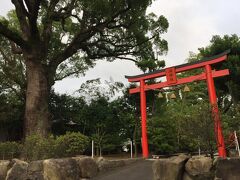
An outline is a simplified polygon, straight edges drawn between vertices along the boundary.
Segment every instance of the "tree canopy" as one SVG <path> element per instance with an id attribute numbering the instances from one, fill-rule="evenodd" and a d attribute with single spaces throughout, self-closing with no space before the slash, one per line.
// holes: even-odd
<path id="1" fill-rule="evenodd" d="M 148 0 L 139 1 L 135 0 L 112 0 L 108 1 L 102 0 L 63 0 L 12 0 L 15 10 L 9 13 L 8 17 L 1 17 L 0 23 L 1 49 L 6 49 L 1 54 L 1 59 L 7 60 L 7 54 L 12 54 L 8 57 L 14 56 L 12 61 L 17 65 L 23 65 L 22 72 L 17 77 L 27 80 L 22 83 L 23 92 L 26 93 L 25 120 L 25 135 L 36 133 L 46 135 L 50 130 L 48 103 L 50 89 L 56 80 L 60 80 L 71 75 L 78 75 L 84 73 L 88 68 L 93 66 L 96 60 L 102 59 L 110 61 L 117 59 L 128 60 L 132 61 L 144 71 L 149 71 L 163 66 L 164 62 L 158 60 L 154 55 L 166 53 L 167 49 L 167 42 L 161 38 L 161 34 L 166 33 L 168 26 L 168 20 L 163 16 L 158 17 L 152 13 L 146 14 L 147 7 L 151 5 L 152 1 Z M 8 73 L 15 68 L 9 66 Z"/>

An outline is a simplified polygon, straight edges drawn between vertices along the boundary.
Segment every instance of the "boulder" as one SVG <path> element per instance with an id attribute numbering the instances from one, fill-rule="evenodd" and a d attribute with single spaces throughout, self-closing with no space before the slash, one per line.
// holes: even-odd
<path id="1" fill-rule="evenodd" d="M 182 180 L 184 171 L 184 166 L 189 157 L 185 155 L 178 155 L 180 156 L 172 157 L 173 158 L 155 160 L 152 167 L 153 169 L 154 180 Z"/>
<path id="2" fill-rule="evenodd" d="M 77 162 L 76 161 L 76 160 L 70 158 L 66 158 L 64 159 L 52 159 L 44 160 L 43 163 L 43 170 L 44 180 L 79 180 L 80 178 L 80 174 Z"/>
<path id="3" fill-rule="evenodd" d="M 194 180 L 212 180 L 214 176 L 213 171 L 210 170 L 212 170 L 212 166 L 213 162 L 211 158 L 209 157 L 197 156 L 188 160 L 185 166 L 186 171 L 189 176 L 190 177 Z"/>
<path id="4" fill-rule="evenodd" d="M 230 180 L 239 180 L 240 178 L 240 158 L 223 159 L 219 158 L 216 162 L 216 170 L 215 175 L 216 175 L 215 179 Z"/>
<path id="5" fill-rule="evenodd" d="M 100 164 L 104 163 L 102 162 L 106 160 L 102 157 L 99 157 L 95 159 L 95 163 L 96 161 L 98 168 L 100 165 Z"/>
<path id="6" fill-rule="evenodd" d="M 27 179 L 27 173 L 28 167 L 28 163 L 17 159 L 13 159 L 11 163 L 13 163 L 13 165 L 11 169 L 7 172 L 6 180 L 18 180 Z"/>
<path id="7" fill-rule="evenodd" d="M 74 158 L 76 161 L 77 162 L 80 174 L 80 177 L 83 178 L 91 178 L 95 176 L 96 176 L 97 172 L 98 172 L 98 168 L 97 164 L 92 158 L 88 157 L 78 157 Z"/>
<path id="8" fill-rule="evenodd" d="M 0 160 L 0 180 L 5 180 L 6 176 L 7 176 L 7 172 L 10 168 L 10 161 L 6 160 Z"/>
<path id="9" fill-rule="evenodd" d="M 186 172 L 184 172 L 183 179 L 184 180 L 195 180 Z"/>
<path id="10" fill-rule="evenodd" d="M 29 180 L 44 180 L 43 173 L 43 161 L 32 161 L 34 162 L 30 162 L 28 167 L 28 171 L 27 178 Z"/>

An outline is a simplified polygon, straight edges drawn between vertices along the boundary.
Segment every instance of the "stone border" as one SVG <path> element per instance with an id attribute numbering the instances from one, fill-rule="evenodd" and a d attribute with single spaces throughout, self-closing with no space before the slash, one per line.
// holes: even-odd
<path id="1" fill-rule="evenodd" d="M 143 159 L 127 159 L 113 160 L 109 160 L 102 158 L 92 159 L 91 157 L 83 156 L 78 157 L 67 158 L 57 159 L 49 159 L 29 162 L 22 161 L 18 159 L 8 160 L 0 160 L 0 180 L 27 180 L 25 179 L 32 180 L 63 180 L 67 179 L 70 180 L 89 179 L 93 177 L 97 176 L 98 173 L 103 172 L 110 171 L 115 168 L 125 166 L 139 161 Z"/>
<path id="2" fill-rule="evenodd" d="M 228 158 L 224 159 L 220 158 L 213 160 L 209 157 L 200 156 L 191 157 L 184 155 L 178 156 L 165 159 L 161 159 L 155 160 L 152 167 L 153 169 L 154 180 L 163 180 L 161 179 L 168 180 L 240 180 L 240 158 Z"/>

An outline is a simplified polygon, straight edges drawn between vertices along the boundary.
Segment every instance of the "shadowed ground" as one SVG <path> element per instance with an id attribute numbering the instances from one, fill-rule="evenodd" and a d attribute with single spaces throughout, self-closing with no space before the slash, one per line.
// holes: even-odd
<path id="1" fill-rule="evenodd" d="M 123 167 L 112 170 L 112 171 L 99 174 L 98 176 L 92 179 L 93 180 L 151 180 L 153 179 L 152 166 L 153 161 L 152 161 L 147 160 L 143 161 L 136 163 Z"/>

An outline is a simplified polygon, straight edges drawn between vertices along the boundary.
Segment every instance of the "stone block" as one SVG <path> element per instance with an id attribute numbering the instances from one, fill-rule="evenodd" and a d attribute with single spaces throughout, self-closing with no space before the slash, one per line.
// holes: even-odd
<path id="1" fill-rule="evenodd" d="M 43 170 L 44 180 L 79 180 L 80 178 L 80 174 L 77 162 L 76 161 L 76 160 L 70 158 L 66 158 L 64 159 L 52 159 L 44 160 L 43 163 Z"/>
<path id="2" fill-rule="evenodd" d="M 43 171 L 43 161 L 32 161 L 34 162 L 30 162 L 28 168 L 27 179 L 30 180 L 44 180 Z"/>
<path id="3" fill-rule="evenodd" d="M 213 161 L 210 157 L 196 156 L 197 157 L 192 157 L 192 158 L 188 160 L 185 166 L 186 171 L 189 177 L 190 177 L 194 180 L 212 180 L 214 176 L 212 169 L 213 165 Z"/>
<path id="4" fill-rule="evenodd" d="M 97 172 L 98 172 L 98 168 L 97 164 L 92 158 L 88 157 L 75 157 L 77 158 L 72 158 L 77 162 L 80 174 L 80 177 L 83 178 L 91 178 L 95 176 L 96 176 Z"/>
<path id="5" fill-rule="evenodd" d="M 229 158 L 223 159 L 219 158 L 216 162 L 216 166 L 215 179 L 230 180 L 240 180 L 240 158 Z"/>
<path id="6" fill-rule="evenodd" d="M 179 156 L 166 159 L 162 159 L 156 160 L 155 161 L 153 164 L 153 172 L 154 180 L 182 180 L 184 171 L 185 164 L 189 157 L 185 155 L 181 155 Z"/>
<path id="7" fill-rule="evenodd" d="M 7 173 L 6 180 L 23 180 L 27 179 L 28 163 L 17 159 L 13 159 L 11 163 L 13 163 L 13 165 L 11 169 L 10 168 L 8 172 Z"/>
<path id="8" fill-rule="evenodd" d="M 10 161 L 8 160 L 0 160 L 0 180 L 5 180 L 5 179 L 7 175 L 7 173 L 10 168 Z"/>

